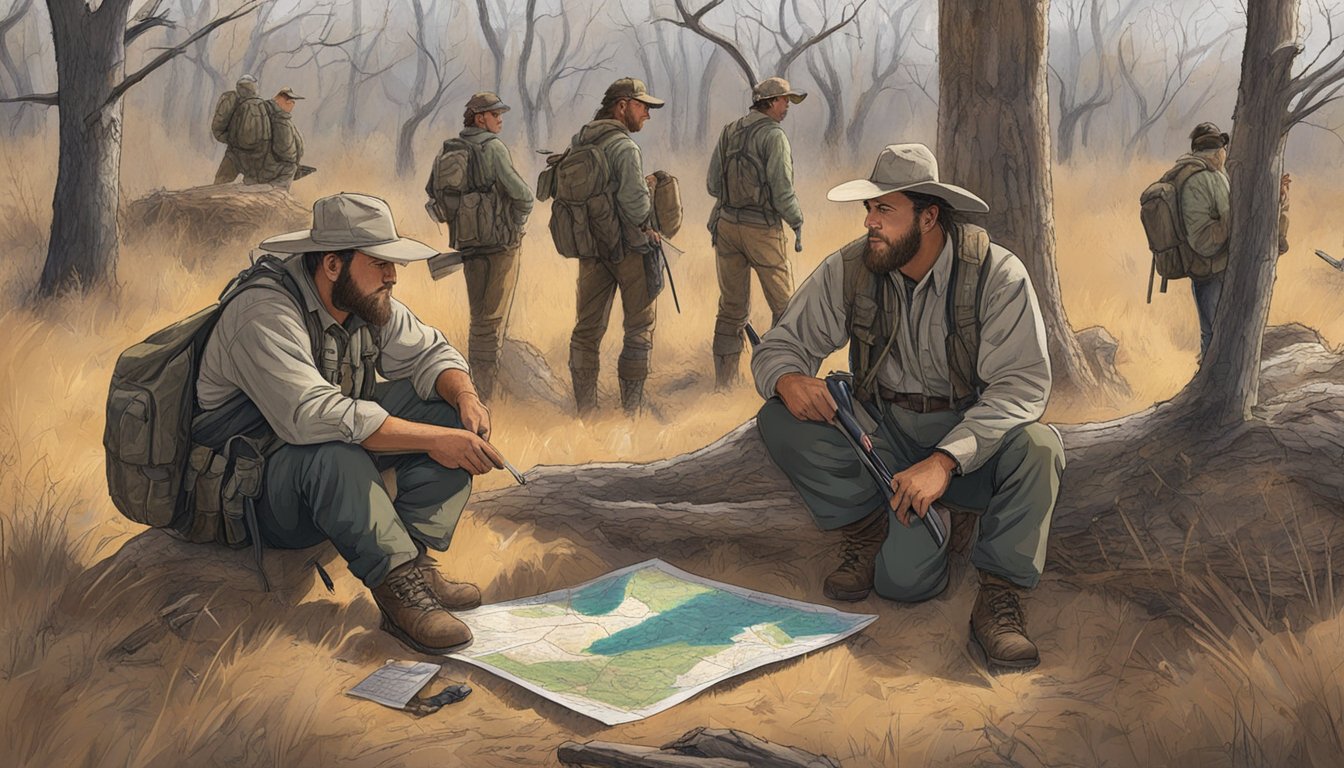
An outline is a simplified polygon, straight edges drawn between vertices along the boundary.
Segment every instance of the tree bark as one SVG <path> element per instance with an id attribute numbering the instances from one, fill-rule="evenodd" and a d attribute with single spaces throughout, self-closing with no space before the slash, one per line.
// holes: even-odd
<path id="1" fill-rule="evenodd" d="M 1016 254 L 1026 266 L 1041 306 L 1057 393 L 1067 395 L 1109 395 L 1084 356 L 1062 305 L 1055 253 L 1050 144 L 1045 56 L 1048 19 L 1048 0 L 941 0 L 939 7 L 939 81 L 938 153 L 941 179 L 969 189 L 987 202 L 991 213 L 969 218 L 985 225 L 994 241 Z"/>
<path id="2" fill-rule="evenodd" d="M 106 0 L 97 11 L 90 11 L 82 0 L 48 0 L 58 77 L 59 140 L 60 146 L 49 249 L 38 287 L 38 295 L 45 297 L 113 282 L 118 252 L 119 170 L 123 113 L 121 98 L 112 98 L 114 89 L 124 72 L 124 31 L 129 0 Z"/>
<path id="3" fill-rule="evenodd" d="M 1229 149 L 1228 168 L 1231 184 L 1231 210 L 1230 255 L 1210 346 L 1194 378 L 1173 402 L 1193 423 L 1224 424 L 1248 420 L 1257 401 L 1262 337 L 1267 324 L 1278 257 L 1279 180 L 1287 131 L 1287 113 L 1292 94 L 1290 86 L 1293 62 L 1300 50 L 1296 43 L 1298 0 L 1266 0 L 1247 6 L 1247 29 L 1234 127 L 1236 138 Z"/>

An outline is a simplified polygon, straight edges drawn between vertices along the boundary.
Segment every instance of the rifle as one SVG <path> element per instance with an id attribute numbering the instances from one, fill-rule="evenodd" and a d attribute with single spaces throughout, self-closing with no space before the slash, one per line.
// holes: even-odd
<path id="1" fill-rule="evenodd" d="M 850 380 L 852 374 L 832 372 L 825 377 L 826 386 L 837 406 L 834 424 L 854 450 L 864 468 L 881 489 L 888 502 L 893 498 L 892 482 L 893 474 L 873 448 L 872 441 L 855 418 Z M 941 549 L 947 537 L 939 511 L 931 505 L 928 513 L 920 518 L 936 546 Z M 754 349 L 762 340 L 748 321 L 744 329 Z M 880 415 L 870 414 L 880 423 Z"/>
<path id="2" fill-rule="evenodd" d="M 677 313 L 681 313 L 678 296 L 669 263 L 663 248 L 663 244 L 661 240 L 653 247 L 659 262 L 659 268 L 665 272 L 668 286 L 671 291 Z"/>
<path id="3" fill-rule="evenodd" d="M 1333 258 L 1328 254 L 1322 250 L 1317 249 L 1315 254 L 1337 270 L 1344 271 L 1344 260 L 1338 260 Z"/>
<path id="4" fill-rule="evenodd" d="M 314 173 L 317 169 L 315 167 L 304 165 L 298 165 L 293 178 L 296 181 Z"/>

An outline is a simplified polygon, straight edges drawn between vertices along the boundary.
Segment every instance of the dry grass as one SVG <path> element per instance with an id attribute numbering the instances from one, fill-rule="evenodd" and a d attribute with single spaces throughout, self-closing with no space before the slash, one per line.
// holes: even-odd
<path id="1" fill-rule="evenodd" d="M 31 310 L 20 301 L 36 279 L 45 243 L 53 163 L 16 164 L 19 157 L 51 157 L 50 141 L 20 148 L 8 141 L 0 165 L 0 234 L 10 251 L 0 266 L 0 319 L 7 333 L 0 354 L 0 725 L 0 765 L 552 765 L 554 746 L 571 737 L 660 744 L 698 725 L 733 727 L 837 757 L 847 766 L 942 765 L 1237 766 L 1332 764 L 1341 752 L 1344 686 L 1338 659 L 1344 618 L 1324 599 L 1312 627 L 1269 629 L 1260 611 L 1238 609 L 1230 626 L 1191 608 L 1196 642 L 1175 619 L 1150 617 L 1127 603 L 1073 590 L 1048 579 L 1030 600 L 1031 624 L 1048 662 L 1034 673 L 993 678 L 983 674 L 964 649 L 971 580 L 959 570 L 947 595 L 918 607 L 901 607 L 872 598 L 858 607 L 881 615 L 879 623 L 853 641 L 734 681 L 651 719 L 606 730 L 464 665 L 448 663 L 445 676 L 467 680 L 477 691 L 466 701 L 424 721 L 347 698 L 341 693 L 400 647 L 376 630 L 376 610 L 348 573 L 336 573 L 337 593 L 308 596 L 301 611 L 255 616 L 236 626 L 205 627 L 163 644 L 150 664 L 110 664 L 102 654 L 154 608 L 144 605 L 115 617 L 90 605 L 68 617 L 54 612 L 53 601 L 76 574 L 138 530 L 110 507 L 102 478 L 102 415 L 108 371 L 120 350 L 168 322 L 208 303 L 245 260 L 244 252 L 197 252 L 181 241 L 121 254 L 121 287 Z M 1148 262 L 1135 214 L 1137 192 L 1161 167 L 1097 166 L 1056 173 L 1056 218 L 1063 292 L 1075 328 L 1102 323 L 1121 341 L 1121 366 L 1136 395 L 1113 409 L 1051 413 L 1056 419 L 1100 418 L 1133 410 L 1172 395 L 1193 371 L 1198 331 L 1186 284 L 1143 306 Z M 499 447 L 518 465 L 662 457 L 701 446 L 752 416 L 760 401 L 750 390 L 713 395 L 708 378 L 660 403 L 662 414 L 627 422 L 614 408 L 580 425 L 561 411 L 507 400 L 495 409 Z M 540 538 L 527 526 L 507 533 L 486 528 L 467 515 L 446 564 L 454 574 L 479 581 L 491 597 L 523 595 L 574 583 L 610 568 L 576 541 Z M 1344 338 L 1344 318 L 1335 304 L 1344 280 L 1311 257 L 1312 247 L 1331 247 L 1335 178 L 1303 169 L 1294 187 L 1293 251 L 1282 260 L 1271 319 L 1303 321 L 1332 339 Z M 702 203 L 691 193 L 679 281 L 684 315 L 662 303 L 655 351 L 656 376 L 708 368 L 716 292 Z M 576 268 L 547 249 L 542 210 L 527 241 L 512 333 L 536 344 L 560 373 L 565 367 Z M 381 193 L 391 201 L 406 234 L 442 241 L 420 212 L 419 183 L 386 178 L 387 143 L 376 139 L 349 149 L 346 168 L 329 163 L 298 193 L 312 197 L 345 188 Z M 801 553 L 798 562 L 745 568 L 737 546 L 727 541 L 687 566 L 773 592 L 807 599 L 830 562 L 827 553 Z M 800 277 L 859 226 L 856 211 L 823 202 L 825 186 L 845 169 L 818 168 L 803 192 L 810 248 L 795 263 Z M 465 294 L 460 279 L 435 283 L 413 268 L 402 274 L 397 295 L 454 340 L 466 337 Z M 126 147 L 126 196 L 195 183 L 214 167 L 207 157 L 164 167 L 151 154 L 165 136 Z M 602 348 L 611 380 L 620 337 L 613 331 Z M 1216 583 L 1205 601 L 1229 601 Z M 297 626 L 300 613 L 319 626 Z M 757 321 L 767 320 L 757 293 Z"/>

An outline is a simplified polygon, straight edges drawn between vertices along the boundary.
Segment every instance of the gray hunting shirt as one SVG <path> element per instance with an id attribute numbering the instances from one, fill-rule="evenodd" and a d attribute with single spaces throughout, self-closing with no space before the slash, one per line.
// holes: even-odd
<path id="1" fill-rule="evenodd" d="M 963 473 L 974 472 L 995 454 L 1008 431 L 1042 417 L 1051 387 L 1051 373 L 1041 312 L 1026 269 L 1017 257 L 994 243 L 985 280 L 980 311 L 981 337 L 976 373 L 987 384 L 979 399 L 962 414 L 962 420 L 936 445 L 957 460 Z M 839 251 L 828 256 L 797 290 L 777 325 L 766 333 L 752 355 L 751 368 L 759 392 L 765 399 L 775 395 L 778 379 L 789 372 L 814 376 L 825 358 L 849 343 L 844 295 L 843 257 Z M 891 353 L 881 362 L 877 383 L 893 391 L 949 398 L 951 394 L 946 351 L 948 291 L 953 254 L 950 237 L 932 269 L 916 286 L 909 300 L 899 271 L 890 274 L 902 319 Z"/>
<path id="2" fill-rule="evenodd" d="M 795 194 L 790 143 L 781 125 L 768 116 L 756 110 L 751 110 L 747 116 L 724 128 L 724 137 L 730 129 L 744 130 L 749 126 L 762 120 L 767 120 L 775 124 L 758 130 L 754 137 L 754 146 L 747 148 L 758 158 L 762 158 L 770 207 L 793 229 L 801 227 L 803 223 L 801 208 Z M 707 176 L 707 192 L 721 203 L 725 196 L 722 164 L 724 140 L 721 136 L 712 155 Z"/>
<path id="3" fill-rule="evenodd" d="M 282 441 L 298 445 L 334 442 L 361 443 L 377 430 L 390 414 L 373 400 L 353 399 L 322 376 L 314 360 L 307 327 L 299 309 L 286 292 L 264 288 L 249 288 L 233 299 L 225 309 L 204 348 L 196 392 L 199 405 L 205 410 L 218 409 L 241 390 L 256 406 Z M 468 370 L 463 356 L 448 343 L 440 331 L 419 321 L 401 302 L 392 299 L 392 319 L 375 334 L 380 347 L 376 369 L 388 380 L 409 379 L 422 400 L 439 400 L 435 387 L 438 376 L 447 369 Z M 343 327 L 323 306 L 300 255 L 288 258 L 286 267 L 302 289 L 305 313 L 316 313 L 327 333 L 323 343 L 343 351 L 364 321 L 352 314 Z"/>

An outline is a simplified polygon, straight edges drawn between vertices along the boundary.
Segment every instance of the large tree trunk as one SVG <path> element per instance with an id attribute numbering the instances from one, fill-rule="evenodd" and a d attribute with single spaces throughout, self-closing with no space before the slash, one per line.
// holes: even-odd
<path id="1" fill-rule="evenodd" d="M 49 249 L 38 287 L 39 296 L 51 296 L 74 289 L 86 289 L 114 281 L 118 250 L 119 173 L 123 112 L 121 98 L 112 98 L 113 90 L 124 74 L 124 40 L 127 0 L 105 0 L 97 11 L 89 11 L 83 0 L 48 0 L 58 74 L 59 154 Z"/>
<path id="2" fill-rule="evenodd" d="M 1230 259 L 1226 270 L 1212 341 L 1195 377 L 1174 402 L 1198 424 L 1226 424 L 1248 420 L 1257 401 L 1261 340 L 1268 318 L 1278 255 L 1279 176 L 1286 137 L 1292 63 L 1297 53 L 1297 0 L 1266 0 L 1248 5 L 1246 38 L 1234 128 L 1236 139 L 1229 149 L 1228 166 L 1231 183 L 1231 208 Z"/>
<path id="3" fill-rule="evenodd" d="M 1098 375 L 1086 358 L 1064 312 L 1056 268 L 1046 70 L 1048 0 L 941 0 L 939 6 L 939 85 L 938 152 L 941 179 L 967 188 L 987 201 L 991 213 L 980 218 L 995 241 L 1019 256 L 1029 272 L 1041 306 L 1057 393 L 1099 395 L 1109 375 Z"/>
<path id="4" fill-rule="evenodd" d="M 700 144 L 704 144 L 708 137 L 710 114 L 710 96 L 712 92 L 712 84 L 718 72 L 724 54 L 720 48 L 714 46 L 700 78 L 699 83 L 696 115 L 695 138 Z"/>

